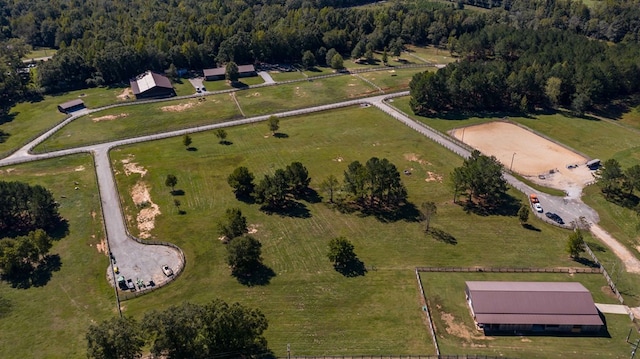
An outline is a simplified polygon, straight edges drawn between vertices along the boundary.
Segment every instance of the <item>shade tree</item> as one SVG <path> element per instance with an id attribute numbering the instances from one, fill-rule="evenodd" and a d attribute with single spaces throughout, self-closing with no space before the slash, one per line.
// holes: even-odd
<path id="1" fill-rule="evenodd" d="M 243 276 L 250 275 L 255 270 L 259 268 L 262 263 L 261 250 L 262 245 L 258 240 L 251 236 L 244 236 L 233 239 L 227 246 L 227 264 L 232 268 L 232 274 Z"/>
<path id="2" fill-rule="evenodd" d="M 218 223 L 218 233 L 229 240 L 240 236 L 248 232 L 247 221 L 246 217 L 242 215 L 241 209 L 237 208 L 228 208 L 225 212 L 223 219 Z"/>
<path id="3" fill-rule="evenodd" d="M 249 171 L 247 167 L 241 166 L 234 169 L 227 179 L 228 184 L 233 188 L 234 192 L 237 197 L 248 197 L 252 195 L 254 191 L 255 187 L 253 181 L 255 176 Z"/>

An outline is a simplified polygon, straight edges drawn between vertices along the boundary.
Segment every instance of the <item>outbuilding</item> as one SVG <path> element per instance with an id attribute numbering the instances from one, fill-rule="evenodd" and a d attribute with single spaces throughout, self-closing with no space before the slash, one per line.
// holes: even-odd
<path id="1" fill-rule="evenodd" d="M 600 159 L 593 159 L 589 161 L 586 164 L 587 167 L 592 170 L 596 170 L 599 168 L 601 161 Z"/>
<path id="2" fill-rule="evenodd" d="M 176 95 L 175 91 L 169 79 L 165 76 L 151 71 L 148 71 L 130 80 L 131 89 L 137 99 L 162 98 L 171 97 Z"/>
<path id="3" fill-rule="evenodd" d="M 597 333 L 603 328 L 604 323 L 590 293 L 580 282 L 517 282 L 495 281 L 467 281 L 465 290 L 467 302 L 476 325 L 485 332 L 532 332 Z"/>
<path id="4" fill-rule="evenodd" d="M 221 80 L 225 78 L 226 71 L 226 67 L 216 67 L 218 68 L 204 69 L 202 73 L 207 81 Z M 238 68 L 239 73 L 239 77 L 247 77 L 258 76 L 254 65 L 250 64 L 248 65 L 239 65 Z"/>
<path id="5" fill-rule="evenodd" d="M 67 114 L 86 108 L 84 102 L 80 99 L 75 99 L 58 105 L 58 110 L 63 113 Z"/>

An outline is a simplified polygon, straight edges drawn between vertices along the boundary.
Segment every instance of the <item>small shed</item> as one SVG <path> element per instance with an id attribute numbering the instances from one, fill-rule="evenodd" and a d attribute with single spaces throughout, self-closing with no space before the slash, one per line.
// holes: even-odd
<path id="1" fill-rule="evenodd" d="M 58 110 L 63 113 L 67 114 L 86 108 L 86 107 L 84 103 L 81 99 L 75 99 L 58 105 Z"/>
<path id="2" fill-rule="evenodd" d="M 597 333 L 603 328 L 604 323 L 590 293 L 580 282 L 511 282 L 489 281 L 467 281 L 465 290 L 466 298 L 472 315 L 477 326 L 487 332 L 536 332 Z"/>

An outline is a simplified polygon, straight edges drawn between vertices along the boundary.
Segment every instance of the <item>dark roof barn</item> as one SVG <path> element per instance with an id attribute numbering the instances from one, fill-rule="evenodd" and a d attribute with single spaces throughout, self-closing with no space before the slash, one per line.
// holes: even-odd
<path id="1" fill-rule="evenodd" d="M 60 112 L 68 114 L 72 112 L 80 110 L 85 108 L 85 106 L 84 102 L 80 99 L 75 99 L 58 105 L 58 109 Z"/>
<path id="2" fill-rule="evenodd" d="M 176 95 L 170 80 L 166 76 L 150 71 L 148 71 L 140 75 L 130 81 L 131 88 L 133 93 L 137 99 L 150 98 L 158 98 L 171 97 Z"/>

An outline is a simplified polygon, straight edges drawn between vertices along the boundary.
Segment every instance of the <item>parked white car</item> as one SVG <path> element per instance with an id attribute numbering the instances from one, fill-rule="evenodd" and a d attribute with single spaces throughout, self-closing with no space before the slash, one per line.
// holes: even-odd
<path id="1" fill-rule="evenodd" d="M 541 205 L 539 204 L 541 203 L 536 203 L 535 202 L 534 207 L 537 212 L 542 213 L 543 211 L 543 209 Z"/>
<path id="2" fill-rule="evenodd" d="M 163 273 L 168 277 L 173 275 L 173 273 L 172 269 L 167 266 L 168 265 L 163 265 L 162 268 Z"/>

